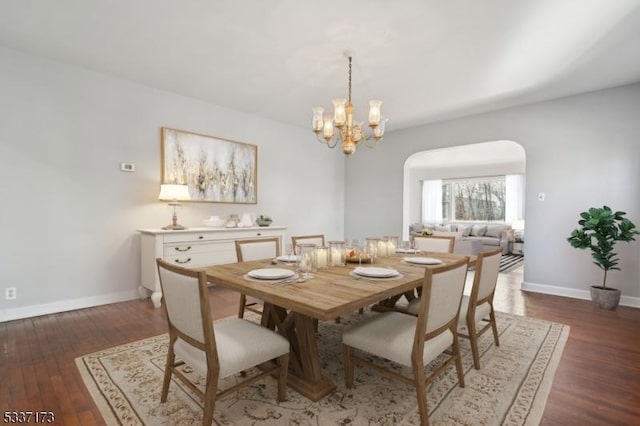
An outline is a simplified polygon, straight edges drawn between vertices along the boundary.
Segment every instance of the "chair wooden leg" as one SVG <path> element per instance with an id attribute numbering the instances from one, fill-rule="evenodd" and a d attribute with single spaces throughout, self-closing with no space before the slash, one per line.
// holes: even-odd
<path id="1" fill-rule="evenodd" d="M 246 301 L 246 295 L 243 293 L 241 293 L 240 296 L 239 309 L 238 314 L 238 318 L 243 318 L 244 314 L 245 307 Z"/>
<path id="2" fill-rule="evenodd" d="M 429 416 L 427 401 L 427 394 L 425 381 L 426 381 L 424 370 L 424 366 L 422 366 L 422 359 L 419 364 L 414 363 L 412 370 L 413 370 L 414 380 L 414 385 L 416 390 L 416 394 L 420 418 L 420 424 L 423 426 L 429 426 L 428 416 Z"/>
<path id="3" fill-rule="evenodd" d="M 363 314 L 364 312 L 364 308 L 360 308 L 358 312 L 360 313 L 358 314 Z"/>
<path id="4" fill-rule="evenodd" d="M 212 424 L 213 418 L 217 391 L 217 387 L 218 375 L 209 373 L 206 380 L 206 386 L 204 398 L 203 426 L 205 425 L 208 426 Z"/>
<path id="5" fill-rule="evenodd" d="M 345 384 L 347 388 L 354 388 L 354 363 L 352 358 L 353 356 L 353 349 L 349 346 L 343 344 L 343 360 L 345 372 Z"/>
<path id="6" fill-rule="evenodd" d="M 473 318 L 467 316 L 467 329 L 471 348 L 474 367 L 478 371 L 480 368 L 479 354 L 478 343 L 478 338 L 477 334 L 476 325 Z"/>
<path id="7" fill-rule="evenodd" d="M 278 358 L 278 364 L 280 369 L 278 379 L 278 401 L 286 401 L 287 385 L 287 381 L 289 358 L 289 352 L 288 354 L 283 355 Z"/>
<path id="8" fill-rule="evenodd" d="M 460 350 L 459 342 L 458 337 L 456 332 L 454 330 L 453 346 L 452 344 L 453 354 L 455 358 L 455 363 L 460 387 L 465 387 L 464 375 L 464 371 L 462 366 Z"/>
<path id="9" fill-rule="evenodd" d="M 165 370 L 162 390 L 161 393 L 161 402 L 163 403 L 167 401 L 169 387 L 170 385 L 173 368 L 175 361 L 175 354 L 173 348 L 174 343 L 175 339 L 170 338 L 169 348 L 168 350 L 165 368 Z"/>
<path id="10" fill-rule="evenodd" d="M 494 341 L 496 346 L 499 346 L 499 339 L 495 314 L 495 313 L 492 306 L 491 307 L 490 316 L 492 331 L 493 331 Z"/>

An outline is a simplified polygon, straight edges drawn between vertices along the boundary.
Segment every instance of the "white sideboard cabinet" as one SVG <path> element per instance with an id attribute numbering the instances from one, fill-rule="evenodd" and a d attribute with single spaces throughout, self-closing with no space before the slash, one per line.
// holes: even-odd
<path id="1" fill-rule="evenodd" d="M 229 228 L 190 228 L 183 230 L 144 229 L 137 230 L 141 235 L 141 284 L 139 291 L 141 297 L 148 297 L 150 291 L 152 303 L 156 308 L 160 307 L 162 293 L 157 272 L 156 258 L 161 258 L 166 261 L 190 268 L 200 267 L 209 265 L 230 263 L 237 262 L 234 240 L 276 237 L 280 238 L 280 247 L 282 247 L 283 232 L 288 228 L 284 226 L 271 226 L 267 227 Z"/>

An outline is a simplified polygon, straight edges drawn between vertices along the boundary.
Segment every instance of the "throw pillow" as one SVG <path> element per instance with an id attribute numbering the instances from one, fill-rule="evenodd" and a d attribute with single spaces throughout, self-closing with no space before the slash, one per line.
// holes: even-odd
<path id="1" fill-rule="evenodd" d="M 473 225 L 473 226 L 470 233 L 471 236 L 484 236 L 487 230 L 487 226 L 485 225 Z"/>
<path id="2" fill-rule="evenodd" d="M 469 237 L 471 232 L 472 228 L 471 226 L 458 225 L 457 230 L 458 228 L 458 232 L 462 232 L 462 237 Z"/>
<path id="3" fill-rule="evenodd" d="M 435 227 L 435 231 L 444 232 L 450 232 L 451 230 L 451 225 L 447 224 L 445 225 L 436 225 Z"/>

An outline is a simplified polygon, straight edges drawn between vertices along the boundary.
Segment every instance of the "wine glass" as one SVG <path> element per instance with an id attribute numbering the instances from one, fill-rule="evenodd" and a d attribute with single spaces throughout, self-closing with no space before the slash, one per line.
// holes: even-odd
<path id="1" fill-rule="evenodd" d="M 301 244 L 296 246 L 296 253 L 298 256 L 298 270 L 303 273 L 302 278 L 304 279 L 308 279 L 312 277 L 311 273 L 315 271 L 314 267 L 315 259 L 315 244 Z"/>

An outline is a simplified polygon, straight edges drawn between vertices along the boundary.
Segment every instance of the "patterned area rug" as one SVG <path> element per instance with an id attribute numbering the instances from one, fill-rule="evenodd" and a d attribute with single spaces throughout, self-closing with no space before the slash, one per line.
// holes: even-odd
<path id="1" fill-rule="evenodd" d="M 520 255 L 506 254 L 501 257 L 499 272 L 507 273 L 518 267 L 522 265 L 524 261 L 524 256 Z"/>
<path id="2" fill-rule="evenodd" d="M 539 424 L 554 375 L 569 333 L 569 326 L 530 318 L 498 313 L 497 321 L 500 334 L 500 347 L 494 346 L 491 331 L 482 336 L 480 344 L 482 370 L 473 369 L 468 340 L 461 339 L 466 388 L 458 387 L 453 365 L 428 388 L 428 404 L 431 411 L 430 422 L 436 425 L 520 425 Z M 334 380 L 338 390 L 319 401 L 313 402 L 289 388 L 286 402 L 276 402 L 276 380 L 268 379 L 216 402 L 214 425 L 419 425 L 415 392 L 412 387 L 362 367 L 356 367 L 356 387 L 348 390 L 344 385 L 341 348 L 341 333 L 344 326 L 376 313 L 366 312 L 345 317 L 341 323 L 321 322 L 319 326 L 319 346 L 323 373 Z M 168 337 L 161 335 L 76 358 L 76 363 L 89 390 L 108 424 L 139 425 L 201 425 L 202 406 L 198 398 L 175 379 L 171 385 L 168 403 L 159 402 Z M 380 361 L 408 375 L 409 369 Z M 427 368 L 434 369 L 441 360 L 437 359 Z M 225 379 L 221 385 L 228 386 L 234 379 Z"/>

